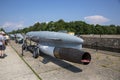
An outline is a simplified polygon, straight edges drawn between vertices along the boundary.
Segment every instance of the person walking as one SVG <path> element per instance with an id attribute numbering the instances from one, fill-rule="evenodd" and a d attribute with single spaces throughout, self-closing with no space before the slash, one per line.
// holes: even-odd
<path id="1" fill-rule="evenodd" d="M 1 32 L 0 35 L 0 58 L 4 58 L 4 54 L 5 46 L 5 40 L 3 35 L 2 34 Z"/>

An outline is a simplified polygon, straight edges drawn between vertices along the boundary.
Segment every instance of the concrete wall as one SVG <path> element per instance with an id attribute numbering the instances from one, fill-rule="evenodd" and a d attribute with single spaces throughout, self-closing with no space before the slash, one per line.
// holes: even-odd
<path id="1" fill-rule="evenodd" d="M 81 37 L 85 40 L 84 41 L 83 47 L 87 47 L 97 49 L 107 50 L 111 51 L 120 52 L 120 38 L 108 38 L 94 37 L 83 37 L 83 36 Z"/>

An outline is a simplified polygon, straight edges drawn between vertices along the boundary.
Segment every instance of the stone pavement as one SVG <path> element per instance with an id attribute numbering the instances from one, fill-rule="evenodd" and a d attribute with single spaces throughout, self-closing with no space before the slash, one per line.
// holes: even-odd
<path id="1" fill-rule="evenodd" d="M 37 77 L 32 71 L 22 60 L 17 54 L 11 47 L 12 46 L 7 46 L 6 48 L 5 55 L 6 53 L 6 57 L 2 59 L 1 57 L 0 60 L 0 80 L 39 80 Z"/>

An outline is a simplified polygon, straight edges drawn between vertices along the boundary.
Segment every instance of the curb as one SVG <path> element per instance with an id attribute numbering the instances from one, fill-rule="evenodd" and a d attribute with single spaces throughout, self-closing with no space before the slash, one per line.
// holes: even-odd
<path id="1" fill-rule="evenodd" d="M 11 46 L 11 43 L 10 45 L 13 49 L 21 59 L 32 71 L 36 76 L 38 79 L 38 80 L 42 80 L 42 78 L 35 72 L 36 71 L 32 69 L 32 68 L 24 59 L 17 51 L 13 46 Z"/>

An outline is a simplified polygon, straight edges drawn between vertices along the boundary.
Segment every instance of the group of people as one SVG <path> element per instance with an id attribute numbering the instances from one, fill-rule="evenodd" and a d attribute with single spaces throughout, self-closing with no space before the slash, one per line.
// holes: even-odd
<path id="1" fill-rule="evenodd" d="M 6 48 L 5 43 L 5 38 L 1 32 L 0 35 L 0 58 L 4 58 L 5 56 L 4 52 Z"/>

